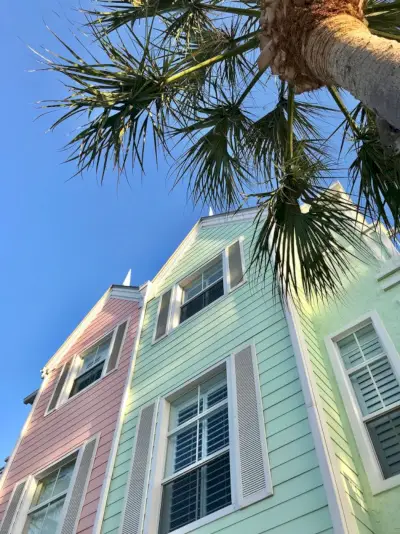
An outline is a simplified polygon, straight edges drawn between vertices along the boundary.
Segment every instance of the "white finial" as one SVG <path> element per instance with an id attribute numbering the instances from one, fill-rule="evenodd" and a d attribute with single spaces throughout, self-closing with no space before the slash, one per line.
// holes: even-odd
<path id="1" fill-rule="evenodd" d="M 130 286 L 131 284 L 131 270 L 130 268 L 122 284 L 124 286 Z"/>
<path id="2" fill-rule="evenodd" d="M 209 207 L 209 211 L 208 216 L 213 216 L 214 214 L 212 207 Z"/>

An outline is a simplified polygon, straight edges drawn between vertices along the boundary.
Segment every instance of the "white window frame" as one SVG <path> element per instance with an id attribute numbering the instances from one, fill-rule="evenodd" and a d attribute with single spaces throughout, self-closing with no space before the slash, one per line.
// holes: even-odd
<path id="1" fill-rule="evenodd" d="M 107 372 L 108 363 L 113 349 L 117 333 L 119 327 L 124 321 L 117 325 L 107 333 L 100 336 L 93 342 L 77 354 L 72 357 L 72 364 L 60 395 L 57 404 L 53 410 L 47 412 L 46 415 L 53 412 L 62 406 L 73 400 L 89 390 L 101 381 L 104 377 L 118 369 L 120 354 L 115 366 L 111 371 Z M 82 367 L 84 358 L 96 345 L 101 344 L 102 340 L 107 338 L 111 335 L 111 339 L 107 356 L 104 361 L 104 363 L 101 376 L 88 386 L 71 397 L 70 394 L 76 379 L 79 375 L 80 370 Z M 128 323 L 121 344 L 121 350 L 128 330 Z M 61 371 L 58 379 L 60 379 L 62 373 Z M 54 386 L 56 389 L 57 385 Z"/>
<path id="2" fill-rule="evenodd" d="M 222 372 L 226 372 L 226 379 L 228 394 L 227 401 L 223 401 L 221 405 L 228 404 L 228 412 L 230 443 L 226 449 L 230 451 L 231 504 L 221 509 L 173 531 L 169 534 L 185 534 L 228 514 L 239 509 L 238 498 L 238 479 L 237 464 L 234 457 L 237 452 L 237 445 L 234 441 L 233 425 L 236 412 L 233 400 L 232 385 L 231 359 L 227 358 L 204 372 L 198 377 L 175 390 L 164 398 L 159 399 L 159 405 L 154 450 L 151 466 L 152 477 L 148 495 L 145 518 L 145 525 L 144 532 L 158 533 L 161 510 L 163 485 L 177 476 L 181 476 L 186 471 L 193 469 L 193 464 L 168 477 L 164 476 L 167 459 L 167 453 L 171 404 L 182 395 L 207 381 Z M 199 461 L 197 467 L 210 460 L 211 456 Z M 223 454 L 219 450 L 217 455 Z M 203 417 L 204 413 L 197 417 Z M 183 423 L 179 428 L 187 424 Z M 217 409 L 212 406 L 212 410 Z"/>
<path id="3" fill-rule="evenodd" d="M 174 284 L 168 287 L 159 295 L 156 318 L 152 338 L 152 344 L 156 343 L 168 336 L 173 331 L 182 325 L 187 324 L 199 316 L 214 305 L 220 302 L 234 291 L 242 286 L 247 281 L 246 274 L 244 247 L 244 235 L 236 238 L 220 251 L 201 265 Z M 183 298 L 184 284 L 186 280 L 203 272 L 209 264 L 222 255 L 223 278 L 224 292 L 220 297 L 183 322 L 180 322 L 180 311 L 183 304 Z M 228 248 L 238 241 L 239 243 L 243 274 L 242 281 L 232 289 L 230 283 L 230 276 L 228 262 Z M 156 339 L 157 325 L 163 295 L 169 291 L 171 290 L 171 297 L 165 334 Z"/>
<path id="4" fill-rule="evenodd" d="M 377 455 L 366 425 L 369 420 L 390 411 L 399 406 L 400 402 L 394 403 L 387 408 L 382 409 L 366 416 L 362 414 L 356 395 L 340 353 L 337 342 L 357 330 L 371 323 L 375 330 L 396 376 L 400 383 L 400 359 L 399 354 L 381 320 L 377 312 L 373 310 L 354 321 L 344 329 L 329 335 L 325 339 L 325 343 L 333 368 L 355 438 L 373 494 L 377 494 L 400 485 L 400 474 L 384 479 Z"/>
<path id="5" fill-rule="evenodd" d="M 31 505 L 33 499 L 39 482 L 51 472 L 75 459 L 74 469 L 68 489 L 65 493 L 65 498 L 62 510 L 61 509 L 60 520 L 57 530 L 54 534 L 59 534 L 63 526 L 64 519 L 75 483 L 78 467 L 84 447 L 84 446 L 71 452 L 34 474 L 28 476 L 19 507 L 11 529 L 9 534 L 21 534 L 24 529 L 30 512 L 32 512 Z M 41 503 L 37 508 L 43 507 L 46 503 Z"/>

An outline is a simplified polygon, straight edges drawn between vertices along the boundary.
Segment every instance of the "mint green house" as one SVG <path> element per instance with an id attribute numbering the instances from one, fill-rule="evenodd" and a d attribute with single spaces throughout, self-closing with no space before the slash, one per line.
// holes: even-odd
<path id="1" fill-rule="evenodd" d="M 147 287 L 129 380 L 114 449 L 114 462 L 109 474 L 98 522 L 100 534 L 183 534 L 194 531 L 198 534 L 396 534 L 400 528 L 400 257 L 387 238 L 365 235 L 377 259 L 373 264 L 359 266 L 359 279 L 347 285 L 347 300 L 327 307 L 303 308 L 299 314 L 291 303 L 286 307 L 272 297 L 270 278 L 260 280 L 248 270 L 256 210 L 250 209 L 233 214 L 214 215 L 200 220 Z"/>

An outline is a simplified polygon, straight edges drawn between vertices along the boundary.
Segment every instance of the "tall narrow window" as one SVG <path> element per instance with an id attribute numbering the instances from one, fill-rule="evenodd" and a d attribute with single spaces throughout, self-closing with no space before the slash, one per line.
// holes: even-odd
<path id="1" fill-rule="evenodd" d="M 166 534 L 219 510 L 231 504 L 230 449 L 227 387 L 225 372 L 198 386 L 172 404 L 168 437 L 167 464 L 163 487 L 162 511 L 160 525 L 160 534 Z"/>
<path id="2" fill-rule="evenodd" d="M 80 357 L 82 361 L 78 374 L 75 379 L 71 390 L 70 397 L 71 397 L 84 389 L 94 382 L 101 378 L 106 359 L 107 359 L 109 354 L 112 336 L 110 335 L 92 348 Z"/>
<path id="3" fill-rule="evenodd" d="M 59 467 L 39 480 L 37 486 L 29 511 L 23 534 L 52 534 L 56 533 L 60 524 L 61 514 L 70 484 L 75 465 L 75 459 Z"/>
<path id="4" fill-rule="evenodd" d="M 336 342 L 349 380 L 352 387 L 362 415 L 363 423 L 367 429 L 380 464 L 384 479 L 400 473 L 400 384 L 385 350 L 372 322 L 354 330 L 354 331 Z"/>
<path id="5" fill-rule="evenodd" d="M 213 302 L 224 294 L 223 267 L 221 255 L 205 267 L 202 271 L 197 273 L 192 277 L 186 280 L 181 283 L 183 294 L 180 317 L 180 322 L 184 321 L 199 311 Z"/>

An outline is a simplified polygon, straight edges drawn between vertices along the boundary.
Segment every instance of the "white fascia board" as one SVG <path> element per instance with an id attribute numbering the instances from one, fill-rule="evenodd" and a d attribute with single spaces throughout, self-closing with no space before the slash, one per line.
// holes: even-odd
<path id="1" fill-rule="evenodd" d="M 97 302 L 93 307 L 77 326 L 51 358 L 50 358 L 44 368 L 56 367 L 61 359 L 71 346 L 81 334 L 88 325 L 101 310 L 105 304 L 108 299 L 110 295 L 111 288 L 109 288 Z"/>

